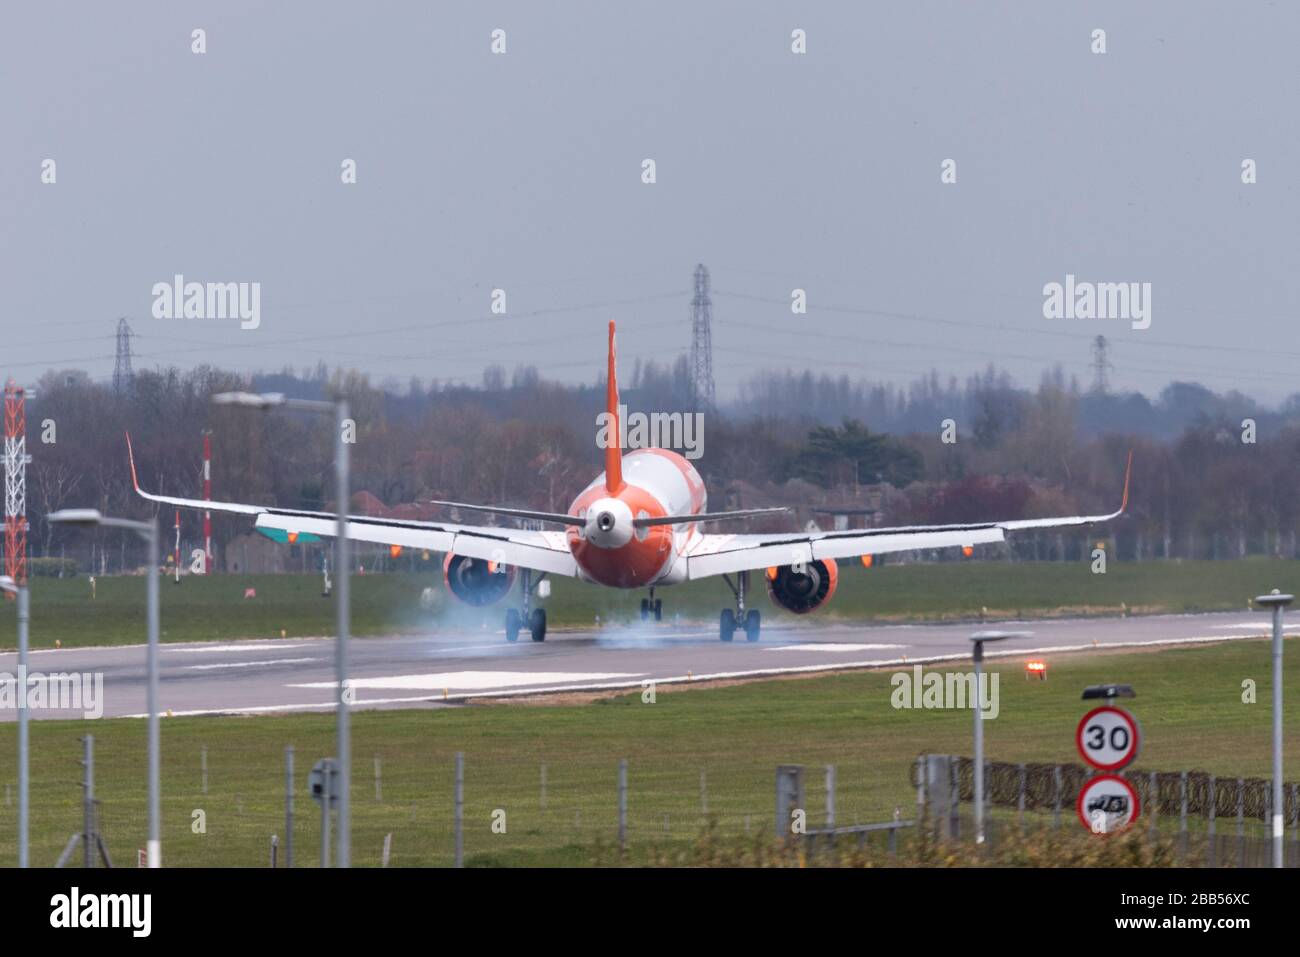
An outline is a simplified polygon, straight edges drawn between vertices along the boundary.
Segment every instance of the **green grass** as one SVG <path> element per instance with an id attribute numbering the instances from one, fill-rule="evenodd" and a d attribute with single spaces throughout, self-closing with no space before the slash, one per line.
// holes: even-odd
<path id="1" fill-rule="evenodd" d="M 821 822 L 823 765 L 837 764 L 839 822 L 888 820 L 897 806 L 910 817 L 916 796 L 908 781 L 910 763 L 922 751 L 970 754 L 970 712 L 893 709 L 887 673 L 853 673 L 683 691 L 661 688 L 653 705 L 635 694 L 574 706 L 483 705 L 449 709 L 359 713 L 354 716 L 354 859 L 358 865 L 377 865 L 385 833 L 393 833 L 393 865 L 447 865 L 451 860 L 452 756 L 465 752 L 465 849 L 471 865 L 580 864 L 603 859 L 616 831 L 617 760 L 629 759 L 631 861 L 645 861 L 665 849 L 689 847 L 706 823 L 700 800 L 700 773 L 706 773 L 709 811 L 720 834 L 737 840 L 772 828 L 774 771 L 779 763 L 805 764 L 811 824 Z M 1053 660 L 1048 682 L 1026 682 L 1017 660 L 1000 669 L 1001 715 L 985 728 L 989 758 L 1008 761 L 1074 761 L 1073 730 L 1085 707 L 1078 694 L 1086 684 L 1117 680 L 1133 684 L 1139 696 L 1131 703 L 1146 736 L 1137 770 L 1203 769 L 1222 775 L 1267 776 L 1270 762 L 1269 643 L 1247 641 L 1188 650 L 1080 656 Z M 303 866 L 317 861 L 319 813 L 302 791 L 307 767 L 333 750 L 333 718 L 325 714 L 270 717 L 173 718 L 162 720 L 164 859 L 170 866 L 261 865 L 268 860 L 270 834 L 283 834 L 284 748 L 295 746 L 298 772 L 296 858 Z M 50 865 L 81 821 L 79 735 L 94 733 L 104 834 L 116 863 L 132 863 L 145 831 L 145 723 L 122 719 L 90 723 L 39 721 L 32 725 L 32 860 Z M 0 803 L 0 862 L 15 860 L 15 806 Z M 14 782 L 15 726 L 0 726 L 0 785 Z M 1300 694 L 1300 647 L 1290 647 L 1285 670 L 1290 701 Z M 1291 779 L 1300 778 L 1300 735 L 1292 726 L 1286 754 Z M 1258 704 L 1242 704 L 1240 683 L 1249 677 L 1258 683 Z M 375 799 L 372 761 L 379 756 L 383 771 L 383 800 Z M 209 794 L 200 790 L 200 750 L 208 748 Z M 548 803 L 540 807 L 539 778 L 543 761 L 548 769 Z M 506 834 L 491 832 L 493 810 L 506 811 Z M 192 832 L 196 810 L 206 813 L 206 835 Z"/>
<path id="2" fill-rule="evenodd" d="M 1087 563 L 1016 563 L 980 561 L 885 566 L 871 569 L 845 562 L 836 595 L 817 617 L 857 621 L 977 619 L 985 608 L 990 618 L 1067 614 L 1109 614 L 1125 608 L 1139 613 L 1245 609 L 1250 597 L 1272 587 L 1300 589 L 1300 560 L 1249 559 L 1244 561 L 1111 563 L 1107 575 L 1093 575 Z M 334 601 L 320 597 L 320 578 L 309 575 L 247 576 L 188 577 L 179 587 L 167 579 L 161 582 L 163 639 L 171 641 L 253 638 L 333 634 Z M 99 577 L 94 600 L 87 579 L 32 579 L 32 637 L 33 648 L 142 642 L 144 578 L 136 576 Z M 470 610 L 445 594 L 441 574 L 432 570 L 424 574 L 369 574 L 353 578 L 353 630 L 356 635 L 423 632 L 436 628 L 442 614 L 453 609 L 457 624 L 500 629 L 505 605 Z M 552 627 L 591 626 L 599 615 L 602 622 L 631 620 L 637 613 L 642 592 L 623 592 L 559 578 L 546 605 Z M 711 579 L 660 590 L 667 615 L 712 624 L 731 596 L 722 580 Z M 14 648 L 14 615 L 0 613 L 0 647 Z M 433 586 L 443 611 L 427 612 L 420 607 L 420 593 Z M 757 602 L 768 622 L 793 619 L 760 596 Z M 243 599 L 247 587 L 256 588 L 257 598 Z M 755 575 L 752 586 L 762 592 L 761 576 Z"/>

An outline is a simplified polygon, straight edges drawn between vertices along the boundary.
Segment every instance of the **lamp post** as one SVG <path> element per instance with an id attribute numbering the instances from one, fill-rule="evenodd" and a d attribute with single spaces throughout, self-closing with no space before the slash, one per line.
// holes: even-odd
<path id="1" fill-rule="evenodd" d="M 969 636 L 974 646 L 973 657 L 975 680 L 974 730 L 974 807 L 976 844 L 985 843 L 984 789 L 983 722 L 982 664 L 984 657 L 984 644 L 1012 638 L 1029 637 L 1029 632 L 983 631 Z"/>
<path id="2" fill-rule="evenodd" d="M 18 867 L 29 868 L 29 717 L 27 705 L 27 671 L 29 640 L 28 632 L 29 618 L 29 593 L 26 585 L 18 585 L 11 576 L 0 576 L 0 590 L 15 594 L 17 607 L 18 672 L 17 680 L 18 720 Z"/>
<path id="3" fill-rule="evenodd" d="M 86 528 L 96 527 L 119 528 L 134 531 L 147 543 L 147 700 L 148 722 L 148 837 L 146 847 L 147 867 L 161 868 L 160 807 L 160 754 L 158 698 L 159 668 L 159 594 L 158 589 L 159 533 L 157 520 L 136 521 L 105 516 L 95 509 L 64 509 L 47 515 L 48 522 Z"/>
<path id="4" fill-rule="evenodd" d="M 319 414 L 333 414 L 335 421 L 335 468 L 337 513 L 336 544 L 337 606 L 336 677 L 338 699 L 336 756 L 338 787 L 337 810 L 338 816 L 336 866 L 350 867 L 350 729 L 346 682 L 348 669 L 347 646 L 350 624 L 350 576 L 346 513 L 349 499 L 349 466 L 348 443 L 344 441 L 344 428 L 350 414 L 347 400 L 327 401 L 290 398 L 280 393 L 227 392 L 213 395 L 211 401 L 218 405 L 234 405 L 268 411 L 273 408 L 307 411 Z"/>
<path id="5" fill-rule="evenodd" d="M 1283 660 L 1283 609 L 1294 601 L 1294 595 L 1282 594 L 1274 588 L 1271 594 L 1255 597 L 1255 604 L 1272 609 L 1273 724 L 1272 799 L 1272 830 L 1273 868 L 1283 868 L 1283 837 L 1284 825 L 1282 741 Z"/>

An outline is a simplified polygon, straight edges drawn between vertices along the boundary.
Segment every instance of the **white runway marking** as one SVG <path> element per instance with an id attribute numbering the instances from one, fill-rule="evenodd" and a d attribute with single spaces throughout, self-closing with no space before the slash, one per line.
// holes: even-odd
<path id="1" fill-rule="evenodd" d="M 826 652 L 855 652 L 899 649 L 907 646 L 898 644 L 874 643 L 846 643 L 811 643 L 766 647 L 762 648 L 763 651 L 803 651 Z"/>
<path id="2" fill-rule="evenodd" d="M 283 664 L 289 664 L 324 661 L 328 659 L 321 657 L 308 657 L 304 658 L 269 659 L 254 661 L 204 664 L 185 666 L 185 670 L 210 670 L 234 668 L 255 667 Z"/>
<path id="3" fill-rule="evenodd" d="M 284 650 L 302 647 L 310 643 L 309 641 L 288 641 L 283 640 L 270 642 L 242 642 L 234 644 L 170 647 L 163 645 L 162 650 L 171 653 L 217 653 L 274 650 Z"/>
<path id="4" fill-rule="evenodd" d="M 419 690 L 436 691 L 454 689 L 458 691 L 505 688 L 585 681 L 607 681 L 639 678 L 640 674 L 614 673 L 533 672 L 501 671 L 460 671 L 445 673 L 402 675 L 348 679 L 349 686 L 363 690 Z M 316 689 L 332 689 L 338 685 L 335 681 L 286 685 L 287 687 Z"/>

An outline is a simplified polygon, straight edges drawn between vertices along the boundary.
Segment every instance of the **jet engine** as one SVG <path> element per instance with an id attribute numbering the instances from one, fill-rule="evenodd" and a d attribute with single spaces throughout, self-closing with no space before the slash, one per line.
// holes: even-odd
<path id="1" fill-rule="evenodd" d="M 508 594 L 515 579 L 516 567 L 497 562 L 448 553 L 444 561 L 444 580 L 449 591 L 459 600 L 474 606 L 486 606 L 498 602 Z"/>
<path id="2" fill-rule="evenodd" d="M 837 563 L 832 559 L 808 561 L 797 569 L 791 565 L 768 567 L 765 577 L 768 594 L 775 605 L 797 614 L 804 614 L 817 608 L 829 600 L 835 592 L 838 574 Z"/>

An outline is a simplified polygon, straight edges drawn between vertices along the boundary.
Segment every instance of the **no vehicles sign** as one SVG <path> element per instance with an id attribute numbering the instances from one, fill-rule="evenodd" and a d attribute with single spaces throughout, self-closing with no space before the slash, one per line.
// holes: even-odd
<path id="1" fill-rule="evenodd" d="M 1076 745 L 1081 756 L 1090 766 L 1103 771 L 1113 771 L 1121 769 L 1132 763 L 1138 755 L 1141 735 L 1137 720 L 1125 710 L 1111 706 L 1101 706 L 1087 713 L 1080 721 L 1076 733 Z"/>
<path id="2" fill-rule="evenodd" d="M 1116 775 L 1107 774 L 1095 777 L 1086 782 L 1080 792 L 1077 805 L 1078 816 L 1085 827 L 1094 833 L 1105 834 L 1121 831 L 1131 825 L 1140 815 L 1140 802 L 1136 791 L 1128 781 Z"/>

